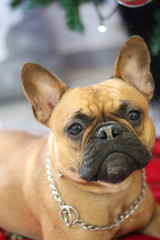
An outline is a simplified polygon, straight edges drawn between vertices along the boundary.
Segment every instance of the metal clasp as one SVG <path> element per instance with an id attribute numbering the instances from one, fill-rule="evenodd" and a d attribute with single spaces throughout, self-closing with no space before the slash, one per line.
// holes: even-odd
<path id="1" fill-rule="evenodd" d="M 68 226 L 66 227 L 70 227 L 75 224 L 76 224 L 77 221 L 79 217 L 79 215 L 77 211 L 74 207 L 67 205 L 63 205 L 65 206 L 61 206 L 60 212 L 60 216 L 63 221 Z"/>

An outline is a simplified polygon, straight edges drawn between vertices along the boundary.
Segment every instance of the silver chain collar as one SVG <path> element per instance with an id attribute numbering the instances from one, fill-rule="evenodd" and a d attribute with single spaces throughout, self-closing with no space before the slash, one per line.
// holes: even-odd
<path id="1" fill-rule="evenodd" d="M 83 221 L 84 220 L 79 219 L 79 214 L 77 210 L 73 207 L 69 205 L 66 205 L 61 196 L 57 188 L 54 178 L 53 173 L 51 167 L 50 160 L 47 156 L 46 160 L 46 164 L 48 179 L 50 183 L 50 187 L 52 191 L 52 193 L 60 208 L 60 217 L 67 226 L 67 227 L 71 227 L 73 225 L 77 225 L 87 230 L 94 231 L 106 231 L 120 224 L 130 217 L 140 205 L 143 199 L 145 194 L 146 184 L 145 170 L 143 168 L 142 173 L 142 188 L 141 192 L 137 198 L 131 205 L 129 208 L 110 224 L 103 226 L 92 225 Z"/>

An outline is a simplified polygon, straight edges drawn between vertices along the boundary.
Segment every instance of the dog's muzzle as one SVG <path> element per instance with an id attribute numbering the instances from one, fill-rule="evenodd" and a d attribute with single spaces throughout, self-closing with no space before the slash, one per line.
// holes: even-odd
<path id="1" fill-rule="evenodd" d="M 81 178 L 89 182 L 92 181 L 102 180 L 103 181 L 113 183 L 117 183 L 125 180 L 133 171 L 144 168 L 147 164 L 150 159 L 150 155 L 147 149 L 133 133 L 127 128 L 123 125 L 116 122 L 110 122 L 106 123 L 100 123 L 94 128 L 90 134 L 88 142 L 84 145 L 83 158 L 82 163 L 79 169 L 79 174 Z"/>

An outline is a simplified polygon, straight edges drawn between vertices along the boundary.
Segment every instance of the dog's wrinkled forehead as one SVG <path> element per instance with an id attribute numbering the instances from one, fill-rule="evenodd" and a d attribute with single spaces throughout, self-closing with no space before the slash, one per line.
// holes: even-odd
<path id="1" fill-rule="evenodd" d="M 76 109 L 75 113 L 81 110 L 81 112 L 85 111 L 84 113 L 89 116 L 93 117 L 98 116 L 100 116 L 104 114 L 106 115 L 112 113 L 116 113 L 117 111 L 121 111 L 130 106 L 137 107 L 141 109 L 145 109 L 146 112 L 148 108 L 148 104 L 144 96 L 136 89 L 129 84 L 124 82 L 123 81 L 118 79 L 117 80 L 113 79 L 115 80 L 108 80 L 99 84 L 80 89 L 80 88 L 75 89 L 71 91 L 71 96 L 69 97 L 70 105 L 68 103 L 68 109 L 72 110 L 72 105 L 74 105 L 74 110 Z M 136 101 L 135 98 L 135 93 L 136 95 Z"/>

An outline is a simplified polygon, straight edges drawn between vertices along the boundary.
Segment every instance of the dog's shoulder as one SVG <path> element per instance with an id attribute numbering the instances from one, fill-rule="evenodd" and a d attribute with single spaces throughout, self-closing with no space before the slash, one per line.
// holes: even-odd
<path id="1" fill-rule="evenodd" d="M 42 134 L 38 132 L 30 131 L 4 130 L 0 130 L 0 154 L 5 153 L 10 156 L 11 152 L 15 154 L 18 150 L 19 154 L 21 152 L 27 152 L 27 150 L 34 148 L 34 146 L 38 145 L 43 146 L 47 141 L 47 136 L 46 134 Z"/>
<path id="2" fill-rule="evenodd" d="M 11 141 L 13 140 L 14 142 L 17 138 L 17 140 L 32 141 L 40 139 L 45 137 L 46 135 L 47 134 L 42 134 L 37 131 L 38 132 L 34 131 L 29 131 L 13 130 L 8 129 L 6 130 L 7 129 L 2 130 L 4 129 L 0 130 L 0 141 L 6 140 Z"/>

